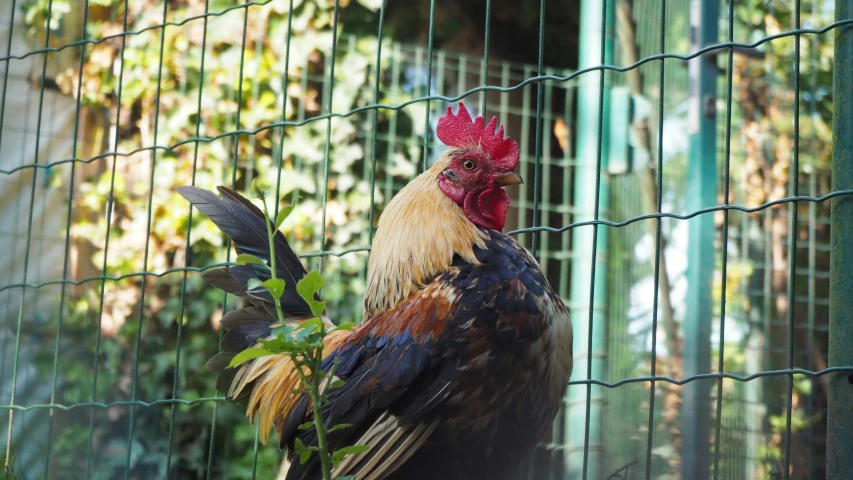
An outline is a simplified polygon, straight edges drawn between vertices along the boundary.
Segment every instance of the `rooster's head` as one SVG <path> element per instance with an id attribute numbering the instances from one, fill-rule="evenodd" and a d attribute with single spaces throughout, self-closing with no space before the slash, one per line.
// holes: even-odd
<path id="1" fill-rule="evenodd" d="M 440 189 L 464 210 L 466 217 L 478 226 L 499 231 L 503 228 L 509 203 L 509 198 L 503 187 L 522 183 L 522 178 L 515 170 L 519 160 L 519 149 L 517 143 L 509 137 L 505 138 L 503 125 L 495 132 L 496 120 L 494 116 L 487 126 L 480 115 L 473 122 L 464 104 L 460 102 L 458 112 L 455 116 L 449 106 L 447 114 L 439 119 L 436 131 L 438 138 L 450 148 L 436 165 L 440 170 L 438 180 Z"/>

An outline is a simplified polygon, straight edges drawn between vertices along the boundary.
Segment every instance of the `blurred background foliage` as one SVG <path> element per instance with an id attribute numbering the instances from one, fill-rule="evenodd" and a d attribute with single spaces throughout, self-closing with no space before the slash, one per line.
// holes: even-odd
<path id="1" fill-rule="evenodd" d="M 330 111 L 341 113 L 377 102 L 396 105 L 426 93 L 424 66 L 399 68 L 411 53 L 390 47 L 389 39 L 425 41 L 429 12 L 404 2 L 388 2 L 379 91 L 374 90 L 380 0 L 341 0 L 333 59 L 334 0 L 261 1 L 244 4 L 226 0 L 157 1 L 153 0 L 26 0 L 20 3 L 31 48 L 61 47 L 72 41 L 99 40 L 61 51 L 58 62 L 52 58 L 48 85 L 81 102 L 80 124 L 87 139 L 73 156 L 90 159 L 68 178 L 48 176 L 54 187 L 73 188 L 70 234 L 74 278 L 111 277 L 70 287 L 63 299 L 61 321 L 28 325 L 34 335 L 60 339 L 56 348 L 34 349 L 41 377 L 60 379 L 53 403 L 113 402 L 178 398 L 189 401 L 217 396 L 203 363 L 217 351 L 218 319 L 235 302 L 205 285 L 197 274 L 160 274 L 188 266 L 201 267 L 230 260 L 226 240 L 204 216 L 190 216 L 189 206 L 172 192 L 175 185 L 230 185 L 242 191 L 258 176 L 288 201 L 301 199 L 282 229 L 299 253 L 339 252 L 368 245 L 370 212 L 377 218 L 386 199 L 417 173 L 422 160 L 426 107 L 418 103 L 398 112 L 378 110 L 376 131 L 386 139 L 374 144 L 367 132 L 374 131 L 370 112 L 282 127 L 281 122 L 302 122 Z M 204 405 L 130 409 L 124 406 L 53 412 L 45 473 L 94 470 L 102 478 L 121 476 L 129 465 L 132 478 L 251 477 L 254 471 L 274 472 L 282 455 L 273 448 L 256 449 L 254 430 L 236 409 Z M 367 255 L 363 250 L 341 256 L 310 256 L 306 261 L 330 280 L 323 293 L 335 321 L 360 321 Z M 470 34 L 476 18 L 457 16 L 479 5 L 440 4 L 434 44 L 459 43 L 458 36 Z M 528 4 L 501 9 L 494 31 L 538 32 L 538 7 Z M 494 52 L 520 52 L 504 35 Z M 333 92 L 325 75 L 333 63 L 336 69 Z M 514 12 L 527 19 L 519 31 Z M 571 13 L 568 8 L 552 21 L 560 22 Z M 128 454 L 128 429 L 135 430 Z M 371 159 L 384 159 L 372 172 Z M 372 174 L 378 187 L 370 192 Z"/>
<path id="2" fill-rule="evenodd" d="M 338 251 L 367 244 L 370 195 L 364 152 L 365 115 L 333 120 L 329 134 L 329 182 L 326 225 L 319 225 L 327 122 L 316 121 L 299 128 L 269 128 L 269 124 L 318 116 L 325 95 L 324 62 L 330 62 L 334 1 L 293 0 L 292 30 L 288 30 L 288 2 L 268 2 L 229 11 L 234 1 L 90 1 L 87 13 L 73 12 L 81 2 L 34 0 L 21 5 L 35 45 L 43 44 L 44 23 L 50 11 L 50 29 L 68 31 L 87 14 L 86 38 L 113 38 L 84 47 L 82 76 L 74 64 L 55 76 L 60 91 L 82 99 L 83 108 L 98 113 L 86 134 L 101 140 L 93 155 L 105 152 L 136 152 L 126 157 L 108 156 L 86 172 L 74 195 L 73 245 L 79 255 L 78 274 L 120 276 L 138 272 L 162 272 L 187 266 L 204 266 L 227 261 L 226 240 L 204 216 L 192 217 L 192 236 L 188 236 L 189 206 L 172 192 L 175 185 L 233 185 L 241 191 L 257 176 L 289 198 L 307 194 L 283 228 L 297 252 Z M 93 401 L 108 403 L 134 398 L 148 400 L 180 397 L 185 400 L 217 396 L 203 363 L 217 350 L 218 318 L 235 301 L 206 286 L 197 274 L 154 277 L 133 276 L 76 289 L 67 302 L 58 375 L 63 380 L 55 402 L 65 404 Z M 133 478 L 203 477 L 209 467 L 214 478 L 250 478 L 255 464 L 254 430 L 235 408 L 218 408 L 213 434 L 211 404 L 190 407 L 136 408 L 130 465 Z M 124 474 L 130 409 L 119 408 L 57 413 L 51 471 L 84 471 L 88 466 L 103 479 Z M 367 60 L 376 56 L 375 22 L 376 0 L 341 2 L 340 34 L 359 35 L 353 46 L 338 52 L 333 111 L 345 112 L 373 101 L 372 77 Z M 324 292 L 336 320 L 359 321 L 365 253 L 324 260 L 323 273 L 337 280 Z M 402 151 L 395 155 L 396 168 L 378 173 L 402 181 L 413 174 L 419 152 Z M 280 455 L 273 447 L 258 452 L 257 470 L 275 472 Z M 52 373 L 53 351 L 39 351 L 45 379 Z M 197 20 L 163 30 L 150 26 L 202 16 Z M 412 97 L 403 91 L 383 90 L 395 103 Z M 225 135 L 221 139 L 198 144 L 193 138 Z M 207 458 L 210 443 L 219 455 Z M 181 144 L 170 150 L 147 148 Z M 119 36 L 124 31 L 142 31 L 137 35 Z M 236 130 L 257 133 L 231 135 Z"/>

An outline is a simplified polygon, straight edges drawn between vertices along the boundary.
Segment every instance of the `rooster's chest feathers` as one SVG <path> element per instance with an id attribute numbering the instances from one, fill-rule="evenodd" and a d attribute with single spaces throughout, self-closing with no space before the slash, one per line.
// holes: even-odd
<path id="1" fill-rule="evenodd" d="M 492 231 L 487 248 L 476 252 L 481 263 L 476 266 L 459 265 L 458 273 L 448 280 L 463 292 L 457 299 L 465 306 L 456 322 L 455 341 L 463 353 L 458 357 L 459 387 L 447 400 L 448 414 L 447 428 L 455 430 L 464 436 L 481 434 L 490 431 L 497 435 L 499 429 L 530 429 L 536 438 L 552 420 L 561 403 L 571 371 L 571 324 L 565 306 L 553 291 L 533 258 L 511 238 Z"/>

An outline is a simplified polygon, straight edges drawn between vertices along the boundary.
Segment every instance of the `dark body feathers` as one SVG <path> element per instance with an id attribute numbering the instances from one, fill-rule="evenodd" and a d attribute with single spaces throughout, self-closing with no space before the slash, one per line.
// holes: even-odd
<path id="1" fill-rule="evenodd" d="M 372 448 L 346 472 L 364 478 L 373 470 L 366 468 L 374 455 L 383 455 L 393 464 L 393 456 L 412 455 L 390 476 L 381 478 L 403 479 L 474 478 L 506 478 L 535 445 L 555 416 L 567 383 L 570 366 L 554 365 L 559 326 L 553 322 L 569 320 L 565 308 L 550 288 L 534 260 L 513 239 L 492 230 L 486 248 L 475 251 L 480 264 L 456 262 L 451 270 L 435 279 L 426 289 L 412 296 L 395 309 L 370 319 L 328 357 L 327 366 L 336 358 L 339 363 L 337 375 L 346 382 L 343 387 L 330 391 L 330 403 L 323 409 L 327 425 L 352 424 L 351 428 L 331 434 L 332 447 L 354 444 L 384 421 L 393 423 L 392 428 L 402 430 L 402 435 L 387 434 L 371 444 Z M 292 444 L 298 432 L 304 444 L 316 442 L 315 430 L 296 431 L 309 407 L 305 398 L 285 427 L 282 443 Z M 319 466 L 315 458 L 304 466 L 295 461 L 288 472 L 287 480 L 319 478 Z M 405 438 L 418 433 L 419 424 L 435 428 L 415 451 L 396 451 Z"/>

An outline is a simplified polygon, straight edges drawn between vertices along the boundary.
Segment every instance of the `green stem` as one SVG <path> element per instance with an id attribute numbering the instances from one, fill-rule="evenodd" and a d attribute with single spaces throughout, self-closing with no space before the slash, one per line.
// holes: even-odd
<path id="1" fill-rule="evenodd" d="M 264 212 L 270 253 L 270 266 L 269 264 L 272 279 L 277 279 L 274 243 L 274 233 L 272 228 L 271 221 L 268 211 L 265 198 L 261 198 Z M 280 303 L 280 299 L 274 297 L 274 301 L 279 322 L 284 326 L 284 317 L 282 308 Z"/>
<path id="2" fill-rule="evenodd" d="M 322 475 L 323 480 L 332 480 L 332 463 L 327 440 L 327 433 L 321 410 L 324 398 L 320 391 L 320 383 L 324 378 L 322 370 L 322 339 L 320 345 L 314 352 L 309 352 L 308 362 L 299 361 L 295 355 L 290 356 L 303 385 L 307 386 L 313 405 L 313 419 L 317 435 L 317 448 L 320 459 Z M 274 233 L 265 198 L 261 197 L 266 224 L 270 254 L 270 270 L 272 279 L 277 279 L 274 244 Z M 279 299 L 274 299 L 279 322 L 284 325 L 284 315 Z M 309 379 L 302 370 L 303 365 L 308 365 L 311 375 Z M 325 324 L 321 323 L 320 330 L 321 338 L 325 337 Z"/>
<path id="3" fill-rule="evenodd" d="M 327 441 L 327 431 L 322 416 L 322 397 L 319 386 L 323 379 L 323 375 L 315 375 L 314 372 L 322 372 L 322 367 L 318 358 L 322 358 L 321 349 L 317 349 L 317 356 L 312 358 L 310 362 L 306 362 L 312 372 L 312 376 L 309 380 L 302 371 L 301 367 L 302 361 L 297 366 L 297 370 L 304 385 L 307 385 L 309 394 L 312 400 L 313 408 L 313 420 L 317 435 L 317 447 L 321 465 L 322 476 L 323 480 L 332 480 L 331 472 L 332 468 L 331 458 Z"/>

